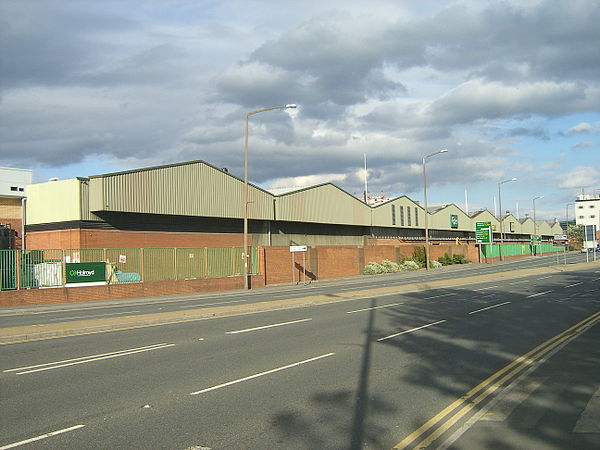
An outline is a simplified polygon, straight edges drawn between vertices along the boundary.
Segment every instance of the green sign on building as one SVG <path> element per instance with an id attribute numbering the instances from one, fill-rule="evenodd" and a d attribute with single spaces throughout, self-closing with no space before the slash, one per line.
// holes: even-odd
<path id="1" fill-rule="evenodd" d="M 94 262 L 90 263 L 66 263 L 66 283 L 99 282 L 106 281 L 105 270 L 106 264 L 103 262 Z"/>
<path id="2" fill-rule="evenodd" d="M 492 226 L 491 222 L 476 222 L 476 242 L 482 244 L 491 244 L 493 239 Z"/>
<path id="3" fill-rule="evenodd" d="M 531 236 L 531 241 L 532 245 L 541 245 L 542 241 L 542 237 L 538 235 L 535 235 Z"/>
<path id="4" fill-rule="evenodd" d="M 450 217 L 450 224 L 451 228 L 455 229 L 458 228 L 459 223 L 458 220 L 458 215 L 455 215 L 451 214 Z"/>

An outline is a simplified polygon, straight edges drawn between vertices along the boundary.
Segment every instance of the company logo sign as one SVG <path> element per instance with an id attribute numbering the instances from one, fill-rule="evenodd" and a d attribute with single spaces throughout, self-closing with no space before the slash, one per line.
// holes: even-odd
<path id="1" fill-rule="evenodd" d="M 94 282 L 105 281 L 105 263 L 101 262 L 93 262 L 91 263 L 67 263 L 66 265 L 67 283 L 73 283 Z"/>

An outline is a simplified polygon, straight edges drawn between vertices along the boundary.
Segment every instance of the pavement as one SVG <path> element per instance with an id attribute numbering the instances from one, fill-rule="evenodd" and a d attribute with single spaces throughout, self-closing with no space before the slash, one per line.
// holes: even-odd
<path id="1" fill-rule="evenodd" d="M 234 305 L 206 307 L 178 311 L 133 315 L 110 318 L 101 318 L 24 326 L 0 328 L 0 345 L 88 334 L 117 331 L 210 319 L 258 313 L 277 310 L 308 307 L 323 304 L 340 302 L 362 298 L 377 297 L 473 284 L 485 281 L 501 281 L 527 276 L 561 272 L 571 272 L 589 268 L 589 263 L 562 265 L 525 269 L 474 276 L 461 277 L 450 279 L 428 281 L 388 287 L 359 289 L 330 294 L 311 295 L 302 297 Z"/>

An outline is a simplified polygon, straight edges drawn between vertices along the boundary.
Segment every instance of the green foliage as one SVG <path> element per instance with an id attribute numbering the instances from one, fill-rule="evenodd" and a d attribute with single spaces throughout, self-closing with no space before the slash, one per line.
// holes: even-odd
<path id="1" fill-rule="evenodd" d="M 460 254 L 454 254 L 452 258 L 454 264 L 468 264 L 470 261 L 466 259 L 464 255 Z"/>
<path id="2" fill-rule="evenodd" d="M 446 252 L 442 257 L 438 258 L 438 262 L 442 264 L 443 266 L 452 265 L 453 263 L 453 258 L 449 256 Z"/>
<path id="3" fill-rule="evenodd" d="M 400 269 L 398 263 L 393 262 L 388 260 L 383 260 L 380 264 L 380 265 L 385 273 L 395 273 L 399 271 Z"/>
<path id="4" fill-rule="evenodd" d="M 413 256 L 412 260 L 416 262 L 421 266 L 419 267 L 424 267 L 426 262 L 426 256 L 425 247 L 417 246 L 416 245 L 413 252 Z"/>
<path id="5" fill-rule="evenodd" d="M 583 225 L 569 225 L 567 228 L 567 237 L 571 243 L 575 243 L 580 244 L 575 246 L 575 248 L 579 248 L 583 242 L 584 234 L 584 229 Z"/>
<path id="6" fill-rule="evenodd" d="M 374 262 L 369 262 L 365 267 L 363 271 L 363 274 L 367 275 L 371 275 L 380 274 L 384 272 L 384 270 L 382 266 L 378 263 Z"/>
<path id="7" fill-rule="evenodd" d="M 403 271 L 410 271 L 419 270 L 422 266 L 417 262 L 413 260 L 409 259 L 400 264 L 400 270 Z"/>
<path id="8" fill-rule="evenodd" d="M 451 256 L 446 253 L 442 256 L 442 257 L 438 258 L 438 262 L 445 266 L 447 265 L 460 264 L 466 264 L 470 262 L 470 261 L 466 259 L 464 255 L 460 254 L 458 254 Z"/>
<path id="9" fill-rule="evenodd" d="M 434 268 L 433 269 L 442 267 L 443 266 L 439 261 L 431 260 L 430 263 L 430 268 Z"/>

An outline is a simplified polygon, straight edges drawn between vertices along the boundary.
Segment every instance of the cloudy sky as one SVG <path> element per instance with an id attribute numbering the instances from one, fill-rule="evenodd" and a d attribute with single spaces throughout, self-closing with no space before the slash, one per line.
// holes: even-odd
<path id="1" fill-rule="evenodd" d="M 446 148 L 450 151 L 428 159 L 429 204 L 455 203 L 464 208 L 466 190 L 470 212 L 487 206 L 493 213 L 500 181 L 514 177 L 518 180 L 502 185 L 502 208 L 523 217 L 531 213 L 534 196 L 538 219 L 564 218 L 567 203 L 578 193 L 600 193 L 600 2 L 593 0 L 546 1 L 278 0 L 0 0 L 0 166 L 33 169 L 36 183 L 51 177 L 68 178 L 198 159 L 243 175 L 243 125 L 246 111 L 296 102 L 298 110 L 274 110 L 250 117 L 250 180 L 263 187 L 293 188 L 329 181 L 360 196 L 364 185 L 364 154 L 368 161 L 369 191 L 422 200 L 422 156 Z"/>

